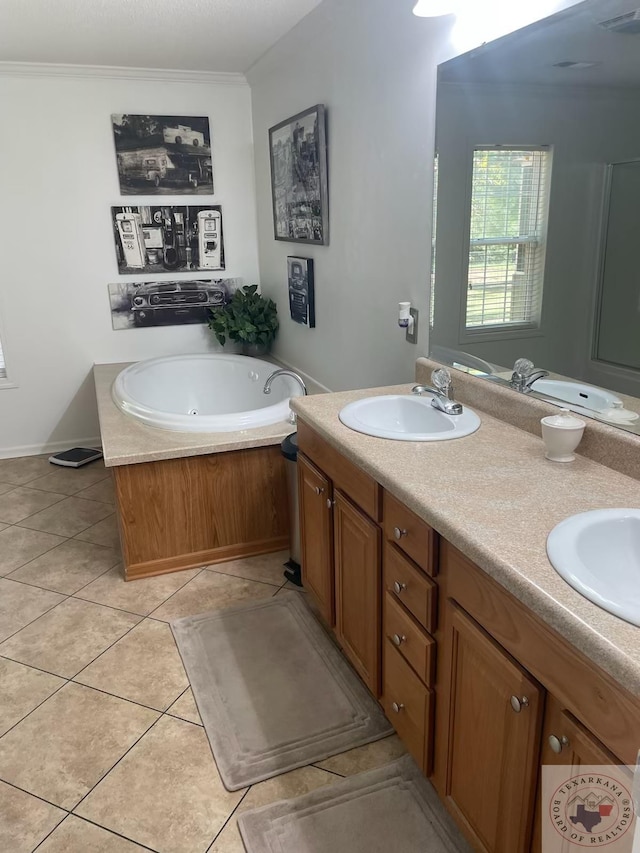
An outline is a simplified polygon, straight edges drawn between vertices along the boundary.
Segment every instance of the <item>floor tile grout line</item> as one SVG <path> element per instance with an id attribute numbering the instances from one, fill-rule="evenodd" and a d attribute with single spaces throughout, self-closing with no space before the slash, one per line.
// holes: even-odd
<path id="1" fill-rule="evenodd" d="M 58 543 L 47 549 L 36 557 L 35 557 L 18 567 L 12 570 L 12 572 L 17 570 L 23 567 L 34 560 L 49 553 L 56 548 L 68 541 L 69 537 L 58 537 L 63 539 L 63 541 Z M 14 527 L 18 527 L 18 524 L 11 524 L 5 529 L 7 530 Z M 21 530 L 25 530 L 27 528 L 18 528 Z M 38 533 L 44 531 L 32 531 Z M 60 536 L 57 534 L 46 534 L 49 535 L 55 535 Z M 4 533 L 6 531 L 4 530 L 0 532 L 0 533 Z M 4 575 L 4 577 L 8 577 L 8 575 Z"/>
<path id="2" fill-rule="evenodd" d="M 39 513 L 60 503 L 70 496 L 63 496 L 58 498 L 60 499 L 54 501 L 46 507 L 35 511 L 17 521 L 11 522 L 5 521 L 0 517 L 0 522 L 16 526 L 20 526 L 22 522 L 26 521 Z M 17 486 L 15 489 L 0 496 L 0 498 L 8 497 L 16 490 L 22 488 L 30 488 L 26 486 Z M 43 490 L 31 489 L 31 491 L 36 491 L 42 494 L 56 495 L 60 496 L 60 493 L 50 492 L 46 492 Z"/>
<path id="3" fill-rule="evenodd" d="M 312 763 L 308 765 L 324 772 L 331 774 L 343 779 L 349 778 L 343 774 L 337 772 L 320 766 L 316 763 Z"/>
<path id="4" fill-rule="evenodd" d="M 71 812 L 73 815 L 80 817 L 81 815 L 76 814 L 76 810 L 84 801 L 118 765 L 152 729 L 162 718 L 162 713 L 151 724 L 131 745 L 105 773 L 103 773 L 86 794 L 76 803 Z"/>
<path id="5" fill-rule="evenodd" d="M 31 853 L 35 853 L 41 846 L 58 828 L 69 816 L 69 813 L 65 813 L 62 817 L 58 823 L 44 836 L 32 850 Z"/>
<path id="6" fill-rule="evenodd" d="M 73 597 L 91 583 L 116 566 L 121 562 L 120 558 L 113 564 L 78 589 L 71 593 L 61 592 L 57 590 L 17 578 L 10 576 L 26 567 L 39 558 L 39 557 L 24 564 L 9 575 L 5 575 L 4 578 L 32 587 L 59 594 L 69 597 Z M 75 541 L 69 539 L 54 548 L 60 547 L 68 541 Z M 46 552 L 43 556 L 51 552 Z M 80 542 L 83 540 L 74 540 Z M 83 543 L 86 544 L 93 544 L 91 543 Z M 104 547 L 102 546 L 94 546 L 97 547 Z"/>
<path id="7" fill-rule="evenodd" d="M 253 786 L 251 784 L 244 793 L 239 801 L 227 818 L 222 826 L 216 834 L 204 853 L 209 853 L 217 840 L 223 832 L 238 810 L 242 803 L 248 795 Z"/>
<path id="8" fill-rule="evenodd" d="M 124 701 L 153 712 L 162 715 L 167 713 L 167 710 L 161 710 L 145 704 L 139 701 L 125 697 L 119 695 L 98 687 L 75 680 L 76 676 L 68 679 L 68 682 L 78 686 L 93 690 L 96 692 Z M 172 705 L 177 699 L 177 698 L 172 701 Z"/>
<path id="9" fill-rule="evenodd" d="M 71 681 L 71 678 L 66 676 L 62 676 L 58 674 L 34 665 L 32 664 L 27 664 L 22 661 L 17 660 L 8 656 L 7 654 L 0 651 L 0 659 L 4 659 L 19 664 L 28 668 L 33 669 L 39 672 L 60 678 L 64 679 L 66 681 Z"/>
<path id="10" fill-rule="evenodd" d="M 0 782 L 8 785 L 11 787 L 37 799 L 64 812 L 65 812 L 65 817 L 72 813 L 68 809 L 55 803 L 16 784 L 7 780 L 0 776 Z"/>
<path id="11" fill-rule="evenodd" d="M 50 694 L 22 717 L 7 730 L 0 735 L 0 740 L 10 733 L 15 728 L 49 700 L 53 696 L 69 683 L 69 679 L 65 679 L 60 676 L 54 676 L 62 679 L 64 681 Z M 46 673 L 50 675 L 55 675 L 52 673 Z M 14 663 L 20 663 L 15 661 L 14 661 Z"/>
<path id="12" fill-rule="evenodd" d="M 31 625 L 43 616 L 46 615 L 66 601 L 70 596 L 59 593 L 54 593 L 52 594 L 63 595 L 62 601 L 57 602 L 38 616 L 23 625 L 17 630 L 0 641 L 0 656 L 2 656 L 1 646 L 7 641 L 15 636 L 25 628 Z M 20 583 L 17 581 L 12 581 L 15 583 Z M 25 583 L 21 585 L 27 586 Z"/>
<path id="13" fill-rule="evenodd" d="M 203 572 L 207 570 L 205 566 L 199 568 L 199 570 L 195 576 L 187 581 L 180 587 L 176 590 L 166 599 L 149 613 L 147 618 L 153 618 L 153 614 L 164 605 L 179 592 L 183 590 L 186 586 L 200 576 Z M 156 618 L 155 621 L 163 621 L 168 624 L 170 620 L 163 620 Z M 139 580 L 143 580 L 142 578 Z"/>
<path id="14" fill-rule="evenodd" d="M 104 649 L 94 658 L 90 662 L 86 664 L 77 672 L 71 677 L 72 679 L 76 678 L 103 655 L 115 646 L 119 641 L 125 637 L 135 628 L 144 621 L 144 617 L 140 617 L 137 622 L 133 625 L 124 633 L 110 644 L 109 646 Z M 137 614 L 129 614 L 127 615 L 137 616 Z M 80 599 L 75 599 L 78 601 L 83 601 Z M 93 604 L 91 601 L 87 603 Z M 94 605 L 97 606 L 104 606 L 102 605 Z"/>
<path id="15" fill-rule="evenodd" d="M 131 843 L 140 847 L 144 850 L 150 851 L 150 853 L 160 853 L 155 848 L 151 848 L 140 841 L 137 841 L 121 833 L 96 822 L 88 818 L 77 815 L 72 812 L 64 817 L 72 817 L 78 820 L 83 821 Z M 35 853 L 36 848 L 32 853 Z"/>
<path id="16" fill-rule="evenodd" d="M 281 584 L 271 581 L 267 581 L 255 578 L 246 577 L 246 576 L 238 574 L 234 574 L 227 572 L 223 572 L 205 565 L 203 570 L 226 577 L 258 583 L 272 586 L 276 586 L 279 588 L 287 583 L 286 578 Z M 252 558 L 244 558 L 248 560 Z"/>
<path id="17" fill-rule="evenodd" d="M 66 536 L 63 538 L 72 539 L 76 539 L 80 534 L 85 532 L 91 528 L 115 514 L 115 509 L 113 512 L 96 522 L 94 522 L 79 530 L 74 534 L 70 536 Z M 23 529 L 32 530 L 36 532 L 51 533 L 49 530 L 40 530 L 39 528 L 25 527 L 24 523 L 39 513 L 35 513 L 19 522 L 16 522 L 14 526 L 20 527 Z M 57 533 L 51 535 L 56 535 L 60 536 L 63 534 Z M 51 507 L 56 505 L 52 503 Z M 74 496 L 66 496 L 70 498 Z M 50 507 L 46 507 L 45 509 L 49 509 Z M 45 510 L 41 510 L 38 512 L 42 512 Z M 93 545 L 97 543 L 89 543 Z M 101 505 L 106 506 L 106 503 Z"/>

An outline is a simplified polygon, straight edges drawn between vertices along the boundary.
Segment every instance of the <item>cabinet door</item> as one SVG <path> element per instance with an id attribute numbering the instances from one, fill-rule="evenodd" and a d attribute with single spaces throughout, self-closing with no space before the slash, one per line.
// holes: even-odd
<path id="1" fill-rule="evenodd" d="M 334 623 L 334 581 L 333 558 L 333 522 L 331 509 L 332 499 L 332 486 L 330 481 L 303 456 L 298 455 L 298 470 L 299 502 L 301 531 L 301 563 L 303 583 L 313 595 L 322 616 L 331 627 Z"/>
<path id="2" fill-rule="evenodd" d="M 567 767 L 566 779 L 580 772 L 580 768 L 586 766 L 600 766 L 621 765 L 620 761 L 590 732 L 553 697 L 548 694 L 545 710 L 540 764 L 541 768 L 546 765 L 561 766 Z M 532 853 L 542 853 L 542 772 L 539 781 L 536 814 L 533 832 Z M 576 845 L 567 841 L 566 848 L 568 852 L 576 849 Z M 631 777 L 628 785 L 631 787 Z"/>
<path id="3" fill-rule="evenodd" d="M 347 500 L 340 492 L 335 491 L 334 521 L 336 589 L 336 634 L 344 652 L 376 698 L 380 695 L 381 645 L 381 531 L 375 524 Z"/>
<path id="4" fill-rule="evenodd" d="M 475 849 L 489 853 L 522 853 L 529 850 L 535 800 L 537 769 L 544 694 L 542 687 L 469 616 L 454 603 L 448 600 L 446 607 L 446 639 L 449 645 L 444 689 L 449 696 L 447 719 L 443 722 L 448 740 L 445 793 L 448 806 L 466 832 Z"/>

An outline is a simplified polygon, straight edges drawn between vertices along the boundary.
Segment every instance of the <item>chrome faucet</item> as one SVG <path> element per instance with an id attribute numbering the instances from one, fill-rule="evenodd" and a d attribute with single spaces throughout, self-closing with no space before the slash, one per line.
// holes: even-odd
<path id="1" fill-rule="evenodd" d="M 515 362 L 510 384 L 512 388 L 522 393 L 530 393 L 534 382 L 544 377 L 549 375 L 549 371 L 542 369 L 535 369 L 533 362 L 525 358 L 520 358 Z"/>
<path id="2" fill-rule="evenodd" d="M 271 394 L 271 386 L 274 379 L 280 376 L 288 376 L 296 380 L 299 384 L 304 396 L 308 394 L 306 385 L 302 378 L 296 372 L 286 369 L 276 369 L 266 380 L 263 390 L 264 394 Z M 290 414 L 289 421 L 292 425 L 297 423 L 297 418 L 295 413 L 291 410 Z"/>
<path id="3" fill-rule="evenodd" d="M 453 386 L 450 372 L 445 368 L 440 368 L 432 373 L 432 380 L 434 387 L 426 385 L 417 385 L 412 388 L 412 393 L 420 396 L 426 392 L 432 395 L 431 406 L 448 415 L 459 415 L 463 413 L 463 406 L 454 400 L 453 395 Z"/>

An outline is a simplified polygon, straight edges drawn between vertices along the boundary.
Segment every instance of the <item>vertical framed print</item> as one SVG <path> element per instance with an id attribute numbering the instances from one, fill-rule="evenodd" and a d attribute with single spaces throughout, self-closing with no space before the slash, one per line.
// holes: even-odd
<path id="1" fill-rule="evenodd" d="M 315 329 L 314 259 L 291 256 L 287 257 L 289 305 L 291 318 L 296 322 Z"/>

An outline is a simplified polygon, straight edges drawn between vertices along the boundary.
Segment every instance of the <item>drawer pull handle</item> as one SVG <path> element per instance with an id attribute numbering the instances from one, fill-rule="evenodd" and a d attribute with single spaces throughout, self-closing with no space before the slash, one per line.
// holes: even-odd
<path id="1" fill-rule="evenodd" d="M 548 741 L 550 747 L 554 753 L 559 754 L 562 752 L 563 748 L 569 746 L 569 739 L 564 735 L 559 738 L 553 734 L 549 736 Z"/>
<path id="2" fill-rule="evenodd" d="M 405 590 L 406 590 L 407 586 L 405 583 L 400 583 L 402 582 L 395 581 L 393 585 L 393 589 L 396 594 L 399 595 Z"/>
<path id="3" fill-rule="evenodd" d="M 399 647 L 404 642 L 406 642 L 407 638 L 403 635 L 401 636 L 396 633 L 392 636 L 392 641 L 395 645 Z"/>
<path id="4" fill-rule="evenodd" d="M 406 529 L 402 529 L 396 526 L 393 531 L 395 539 L 399 541 L 403 537 L 408 535 L 408 531 Z"/>
<path id="5" fill-rule="evenodd" d="M 319 495 L 323 494 L 325 490 L 324 487 L 321 487 L 317 486 L 315 487 L 314 488 L 315 494 L 319 496 Z"/>
<path id="6" fill-rule="evenodd" d="M 404 708 L 405 707 L 403 703 L 392 702 L 392 708 L 395 713 L 400 713 Z"/>
<path id="7" fill-rule="evenodd" d="M 529 699 L 525 696 L 520 698 L 514 695 L 512 695 L 510 701 L 511 707 L 515 713 L 520 713 L 524 707 L 525 708 L 529 706 Z"/>

